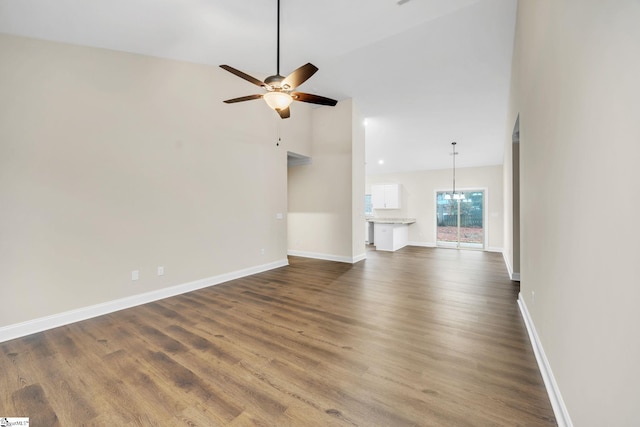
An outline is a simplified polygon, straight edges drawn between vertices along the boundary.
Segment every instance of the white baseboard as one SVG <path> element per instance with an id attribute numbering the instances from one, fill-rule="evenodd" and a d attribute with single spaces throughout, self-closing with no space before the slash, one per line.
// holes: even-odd
<path id="1" fill-rule="evenodd" d="M 287 254 L 291 256 L 295 256 L 307 258 L 317 259 L 340 262 L 353 264 L 362 260 L 366 258 L 366 253 L 358 255 L 354 257 L 350 257 L 328 254 L 311 252 L 294 250 L 288 250 Z"/>
<path id="2" fill-rule="evenodd" d="M 513 271 L 510 263 L 505 252 L 502 252 L 504 261 L 511 281 L 520 281 L 520 273 L 514 273 Z"/>
<path id="3" fill-rule="evenodd" d="M 433 247 L 437 247 L 437 244 L 432 242 L 424 242 L 410 241 L 406 244 L 409 246 L 426 247 L 432 248 Z M 488 247 L 484 250 L 491 252 L 496 252 L 501 253 L 503 252 L 503 248 L 495 247 Z"/>
<path id="4" fill-rule="evenodd" d="M 435 243 L 423 242 L 418 242 L 410 241 L 406 244 L 409 246 L 426 247 L 436 247 L 436 245 Z"/>
<path id="5" fill-rule="evenodd" d="M 352 258 L 354 264 L 358 262 L 366 259 L 367 258 L 366 253 L 362 253 L 362 254 L 356 256 Z"/>
<path id="6" fill-rule="evenodd" d="M 256 266 L 203 279 L 137 295 L 127 297 L 103 303 L 48 316 L 0 328 L 0 342 L 2 342 L 76 322 L 111 313 L 128 308 L 207 287 L 288 265 L 288 260 L 284 259 L 270 263 Z"/>
<path id="7" fill-rule="evenodd" d="M 525 302 L 521 293 L 519 295 L 518 302 L 529 336 L 540 371 L 554 412 L 558 426 L 561 427 L 573 427 L 573 425 L 557 384 L 550 365 L 538 336 L 532 319 L 530 315 Z"/>

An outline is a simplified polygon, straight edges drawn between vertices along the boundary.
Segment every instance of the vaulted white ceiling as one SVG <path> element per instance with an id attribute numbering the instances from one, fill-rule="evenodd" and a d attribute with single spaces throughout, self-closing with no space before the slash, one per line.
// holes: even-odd
<path id="1" fill-rule="evenodd" d="M 366 142 L 367 174 L 449 168 L 451 164 L 451 141 L 458 141 L 457 167 L 501 164 L 507 126 L 506 115 L 515 22 L 516 0 L 410 0 L 401 5 L 394 0 L 281 0 L 281 74 L 285 75 L 309 61 L 320 69 L 300 90 L 338 99 L 352 98 L 367 119 Z M 228 64 L 261 79 L 276 72 L 276 0 L 0 0 L 0 32 L 213 65 Z M 251 93 L 251 85 L 247 83 L 247 94 Z M 295 104 L 291 120 L 295 120 Z"/>

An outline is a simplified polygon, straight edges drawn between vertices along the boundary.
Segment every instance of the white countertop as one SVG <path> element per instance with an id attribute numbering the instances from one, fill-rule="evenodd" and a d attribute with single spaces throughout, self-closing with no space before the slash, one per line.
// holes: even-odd
<path id="1" fill-rule="evenodd" d="M 366 220 L 369 222 L 380 224 L 412 224 L 416 222 L 416 218 L 367 218 Z"/>

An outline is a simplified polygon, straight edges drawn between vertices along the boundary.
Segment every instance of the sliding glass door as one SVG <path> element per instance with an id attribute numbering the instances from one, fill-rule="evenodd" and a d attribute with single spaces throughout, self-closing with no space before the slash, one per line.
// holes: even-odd
<path id="1" fill-rule="evenodd" d="M 458 192 L 464 196 L 458 199 L 444 197 L 447 192 L 437 192 L 436 208 L 437 228 L 437 245 L 445 247 L 466 248 L 484 249 L 485 234 L 484 219 L 484 190 L 473 190 L 469 191 Z"/>

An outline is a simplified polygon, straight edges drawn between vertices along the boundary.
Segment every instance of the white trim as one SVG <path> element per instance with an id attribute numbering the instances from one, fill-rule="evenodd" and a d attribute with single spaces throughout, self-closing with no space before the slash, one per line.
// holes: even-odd
<path id="1" fill-rule="evenodd" d="M 488 246 L 490 231 L 490 227 L 489 220 L 490 216 L 488 207 L 490 206 L 489 193 L 489 187 L 481 187 L 484 193 L 483 196 L 483 232 L 484 236 L 483 248 L 486 250 Z M 484 209 L 486 205 L 487 209 Z"/>
<path id="2" fill-rule="evenodd" d="M 353 264 L 362 260 L 366 258 L 366 253 L 352 257 L 341 256 L 329 254 L 311 252 L 294 250 L 289 249 L 287 254 L 291 256 L 295 256 L 307 258 L 326 260 Z"/>
<path id="3" fill-rule="evenodd" d="M 406 244 L 409 246 L 426 247 L 436 247 L 436 245 L 435 243 L 427 242 L 422 242 L 410 241 Z"/>
<path id="4" fill-rule="evenodd" d="M 511 265 L 508 259 L 507 260 L 507 255 L 504 251 L 502 252 L 504 261 L 511 281 L 520 281 L 520 273 L 514 273 L 512 269 Z"/>
<path id="5" fill-rule="evenodd" d="M 352 258 L 352 263 L 356 263 L 366 259 L 366 257 L 367 259 L 366 252 Z"/>
<path id="6" fill-rule="evenodd" d="M 16 324 L 0 327 L 0 343 L 50 329 L 99 316 L 177 295 L 259 273 L 288 265 L 288 260 L 284 259 L 270 263 L 256 266 L 182 284 L 149 292 L 60 313 Z"/>
<path id="7" fill-rule="evenodd" d="M 507 256 L 506 252 L 503 251 L 502 256 L 503 254 L 503 259 L 507 268 L 510 279 L 513 280 L 513 273 L 512 268 L 508 259 Z"/>
<path id="8" fill-rule="evenodd" d="M 429 242 L 424 242 L 410 241 L 406 244 L 409 246 L 426 247 L 438 247 L 435 243 Z M 490 252 L 503 253 L 503 248 L 497 247 L 489 247 L 483 250 Z M 462 247 L 461 249 L 468 249 L 463 247 Z M 446 246 L 439 246 L 442 247 L 448 247 Z M 457 248 L 457 246 L 454 247 Z"/>
<path id="9" fill-rule="evenodd" d="M 488 209 L 484 208 L 489 206 L 489 187 L 464 187 L 455 189 L 462 192 L 471 191 L 483 191 L 483 227 L 484 233 L 482 247 L 481 249 L 496 252 L 503 251 L 499 250 L 488 249 L 489 231 L 489 216 Z M 438 232 L 437 231 L 438 226 L 437 209 L 437 196 L 439 192 L 445 193 L 452 190 L 442 190 L 434 189 L 435 199 L 435 208 L 436 210 L 434 220 L 434 235 L 437 241 Z M 436 241 L 436 247 L 448 247 L 445 245 L 438 245 Z"/>
<path id="10" fill-rule="evenodd" d="M 521 293 L 519 293 L 518 304 L 526 326 L 533 349 L 551 404 L 559 427 L 573 427 L 567 408 L 562 398 L 561 393 L 554 376 L 550 365 L 545 353 L 541 342 L 536 331 L 533 321 L 530 315 L 525 302 Z"/>

